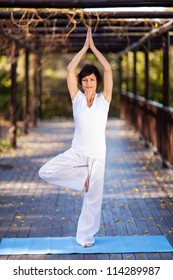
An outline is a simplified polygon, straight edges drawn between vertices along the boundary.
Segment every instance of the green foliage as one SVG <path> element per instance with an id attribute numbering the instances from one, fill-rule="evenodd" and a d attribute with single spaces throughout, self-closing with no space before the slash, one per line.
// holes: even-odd
<path id="1" fill-rule="evenodd" d="M 11 147 L 10 143 L 8 139 L 0 139 L 0 153 L 1 153 L 7 150 L 11 149 Z"/>
<path id="2" fill-rule="evenodd" d="M 10 75 L 9 68 L 7 66 L 7 61 L 6 57 L 0 57 L 0 113 L 4 115 L 5 115 L 8 109 L 7 109 L 9 105 L 10 95 L 10 84 L 11 86 Z"/>
<path id="3" fill-rule="evenodd" d="M 68 92 L 66 78 L 66 67 L 75 54 L 45 54 L 42 58 L 43 91 L 42 102 L 42 116 L 45 118 L 62 117 L 60 116 L 72 117 L 71 101 Z M 162 69 L 162 50 L 157 50 L 149 54 L 150 62 L 150 99 L 158 102 L 162 102 L 162 90 L 163 92 L 162 83 L 163 78 Z M 0 60 L 0 114 L 8 118 L 9 116 L 10 92 L 11 88 L 10 71 L 11 66 L 10 63 L 10 58 L 1 55 Z M 108 54 L 104 54 L 110 62 L 112 66 L 114 83 L 113 94 L 110 110 L 110 116 L 117 116 L 119 109 L 119 78 L 118 65 L 115 53 L 108 53 Z M 18 76 L 17 80 L 18 86 L 17 98 L 18 120 L 22 119 L 23 109 L 23 92 L 24 70 L 24 56 L 22 51 L 20 53 L 17 70 Z M 123 57 L 122 66 L 123 81 L 122 85 L 125 90 L 126 88 L 126 76 L 128 79 L 128 90 L 132 92 L 134 91 L 133 86 L 133 54 L 131 51 L 128 55 L 128 69 L 126 68 L 127 60 L 125 56 Z M 137 52 L 137 95 L 144 96 L 145 83 L 144 68 L 144 52 Z M 77 73 L 85 63 L 92 63 L 99 67 L 102 73 L 102 68 L 93 54 L 89 52 L 81 62 L 77 70 Z M 170 50 L 170 104 L 173 108 L 173 71 L 171 70 L 173 67 L 173 47 Z M 29 86 L 31 93 L 33 90 L 33 78 L 32 55 L 30 57 L 30 86 Z M 32 95 L 30 98 L 30 107 L 32 100 Z"/>
<path id="4" fill-rule="evenodd" d="M 72 106 L 67 86 L 66 75 L 66 68 L 68 64 L 71 60 L 75 54 L 67 54 L 63 55 L 63 60 L 62 55 L 54 54 L 53 56 L 50 54 L 44 57 L 43 58 L 43 66 L 44 72 L 43 87 L 42 110 L 44 118 L 61 117 L 61 116 L 72 117 Z M 102 73 L 102 67 L 101 69 L 100 64 L 92 53 L 88 53 L 85 57 L 80 63 L 76 73 L 78 73 L 85 63 L 92 63 L 96 65 Z M 104 54 L 112 64 L 115 84 L 114 85 L 114 93 L 115 93 L 116 89 L 116 84 L 118 83 L 116 70 L 117 66 L 115 60 L 115 54 Z M 111 103 L 110 116 L 113 116 L 117 115 L 118 109 L 118 95 L 116 94 L 113 94 L 113 99 Z M 98 90 L 99 91 L 101 90 L 101 86 Z"/>
<path id="5" fill-rule="evenodd" d="M 0 114 L 4 116 L 4 117 L 8 119 L 9 115 L 10 94 L 11 90 L 11 86 L 10 67 L 11 67 L 9 58 L 4 56 L 2 57 L 0 57 Z M 20 64 L 23 59 L 23 58 L 22 54 L 21 57 L 19 61 L 18 70 L 18 76 L 17 85 L 18 89 L 17 96 L 17 104 L 18 118 L 21 119 L 22 117 L 22 105 L 23 85 L 23 69 Z"/>
<path id="6" fill-rule="evenodd" d="M 163 55 L 161 50 L 156 50 L 158 51 L 151 52 L 150 55 L 150 68 L 149 72 L 150 82 L 149 80 L 150 88 L 150 99 L 160 103 L 164 102 L 163 101 L 163 65 L 162 60 L 163 62 Z"/>
<path id="7" fill-rule="evenodd" d="M 155 50 L 155 51 L 149 53 L 149 98 L 154 101 L 157 102 L 162 103 L 163 101 L 163 55 L 162 50 Z M 124 55 L 122 63 L 123 73 L 123 82 L 122 86 L 126 91 L 126 78 L 128 82 L 128 91 L 133 92 L 134 92 L 133 79 L 133 54 L 131 51 L 128 55 L 128 69 L 127 66 L 127 59 Z M 138 51 L 137 54 L 137 95 L 142 96 L 144 96 L 145 84 L 145 66 L 144 62 L 145 60 L 144 53 Z M 173 66 L 173 48 L 170 48 L 170 106 L 173 107 L 173 77 L 172 70 L 171 70 Z"/>

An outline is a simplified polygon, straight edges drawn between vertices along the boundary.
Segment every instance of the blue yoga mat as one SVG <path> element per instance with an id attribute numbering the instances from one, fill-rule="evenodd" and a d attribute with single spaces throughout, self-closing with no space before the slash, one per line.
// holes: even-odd
<path id="1" fill-rule="evenodd" d="M 74 237 L 57 237 L 23 238 L 5 238 L 1 240 L 0 249 L 0 255 L 11 255 L 34 254 L 62 254 L 83 253 L 87 254 L 100 253 L 126 253 L 149 252 L 173 252 L 173 248 L 168 241 L 165 236 L 106 236 L 104 237 L 96 237 L 94 246 L 90 248 L 84 248 L 77 243 Z"/>

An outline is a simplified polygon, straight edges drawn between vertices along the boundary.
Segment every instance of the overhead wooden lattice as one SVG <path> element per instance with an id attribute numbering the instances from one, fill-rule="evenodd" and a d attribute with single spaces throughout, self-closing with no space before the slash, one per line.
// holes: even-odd
<path id="1" fill-rule="evenodd" d="M 172 7 L 172 0 L 141 0 L 88 0 L 36 0 L 0 0 L 0 3 L 1 7 L 5 7 L 30 8 L 79 8 L 92 8 L 96 7 L 97 8 L 102 7 L 100 8 L 111 7 L 138 7 L 145 6 L 149 7 L 153 6 L 162 7 L 160 6 L 167 7 Z"/>
<path id="2" fill-rule="evenodd" d="M 173 11 L 153 12 L 87 12 L 80 9 L 12 9 L 4 10 L 0 9 L 0 38 L 2 43 L 0 47 L 1 52 L 7 52 L 12 40 L 17 42 L 20 47 L 25 47 L 31 51 L 40 52 L 38 51 L 55 52 L 77 52 L 82 46 L 85 39 L 87 26 L 92 26 L 94 39 L 97 46 L 102 52 L 119 52 L 126 48 L 143 37 L 143 36 L 173 19 Z M 151 41 L 151 50 L 161 48 L 162 40 L 158 37 Z"/>

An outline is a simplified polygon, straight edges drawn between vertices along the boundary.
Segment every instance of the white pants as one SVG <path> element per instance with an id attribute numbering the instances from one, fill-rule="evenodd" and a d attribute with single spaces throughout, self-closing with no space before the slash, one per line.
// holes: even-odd
<path id="1" fill-rule="evenodd" d="M 39 171 L 39 176 L 43 179 L 49 183 L 56 185 L 73 189 L 80 191 L 84 189 L 87 178 L 89 179 L 89 187 L 88 192 L 85 192 L 84 197 L 82 209 L 79 219 L 78 224 L 76 238 L 77 242 L 83 246 L 84 245 L 90 243 L 94 243 L 94 236 L 99 229 L 100 223 L 103 192 L 105 162 L 105 158 L 91 158 L 78 154 L 71 148 L 63 153 L 55 157 L 46 163 Z"/>

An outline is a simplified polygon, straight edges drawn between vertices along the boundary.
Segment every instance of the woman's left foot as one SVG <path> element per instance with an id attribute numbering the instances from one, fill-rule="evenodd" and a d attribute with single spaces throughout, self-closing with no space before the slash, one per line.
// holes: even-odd
<path id="1" fill-rule="evenodd" d="M 84 248 L 91 247 L 93 246 L 93 243 L 91 243 L 83 245 Z"/>
<path id="2" fill-rule="evenodd" d="M 87 179 L 85 183 L 85 191 L 88 192 L 89 186 L 89 178 L 87 176 Z"/>

